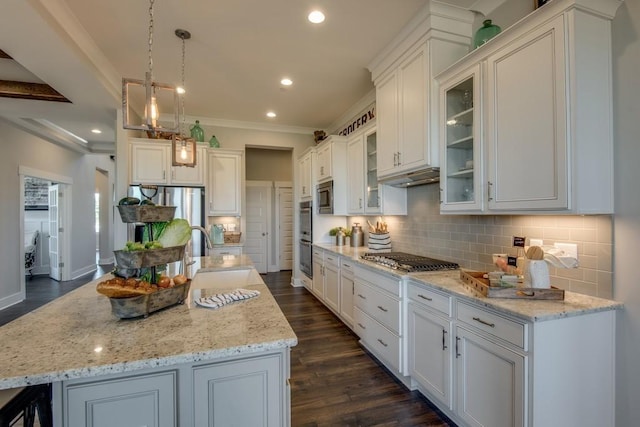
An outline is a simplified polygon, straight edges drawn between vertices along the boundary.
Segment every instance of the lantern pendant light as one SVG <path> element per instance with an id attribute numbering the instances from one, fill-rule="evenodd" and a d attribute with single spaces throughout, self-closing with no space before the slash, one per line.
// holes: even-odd
<path id="1" fill-rule="evenodd" d="M 148 63 L 149 67 L 144 80 L 137 79 L 123 78 L 122 83 L 123 123 L 123 127 L 127 129 L 147 131 L 149 137 L 157 137 L 161 133 L 165 133 L 174 134 L 179 132 L 178 92 L 175 86 L 168 84 L 153 81 L 153 61 L 152 56 L 154 23 L 153 14 L 153 10 L 154 0 L 150 0 L 149 13 Z M 130 93 L 131 89 L 139 89 L 144 88 L 145 98 L 145 102 L 143 123 L 139 124 L 134 123 L 133 114 L 129 111 L 131 106 Z M 160 116 L 160 112 L 158 106 L 158 96 L 163 94 L 163 98 L 173 98 L 173 113 L 174 117 L 173 126 L 167 128 L 161 127 L 158 123 Z"/>
<path id="2" fill-rule="evenodd" d="M 187 30 L 177 29 L 174 34 L 182 40 L 182 53 L 181 86 L 177 89 L 180 96 L 180 108 L 181 124 L 179 133 L 172 134 L 172 166 L 183 166 L 194 167 L 196 163 L 196 139 L 185 136 L 185 122 L 186 118 L 185 113 L 185 73 L 185 40 L 190 39 L 191 35 Z"/>

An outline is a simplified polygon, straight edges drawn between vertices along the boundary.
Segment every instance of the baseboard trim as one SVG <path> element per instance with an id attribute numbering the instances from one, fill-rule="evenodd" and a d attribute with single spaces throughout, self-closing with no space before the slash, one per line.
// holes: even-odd
<path id="1" fill-rule="evenodd" d="M 101 258 L 98 260 L 98 264 L 100 265 L 115 264 L 115 260 L 114 256 L 112 256 L 108 258 Z"/>
<path id="2" fill-rule="evenodd" d="M 96 264 L 86 266 L 83 268 L 72 272 L 71 279 L 72 280 L 74 280 L 78 278 L 96 271 L 97 269 Z"/>
<path id="3" fill-rule="evenodd" d="M 22 301 L 26 298 L 26 292 L 18 292 L 7 296 L 0 299 L 0 310 L 4 309 L 18 303 Z"/>

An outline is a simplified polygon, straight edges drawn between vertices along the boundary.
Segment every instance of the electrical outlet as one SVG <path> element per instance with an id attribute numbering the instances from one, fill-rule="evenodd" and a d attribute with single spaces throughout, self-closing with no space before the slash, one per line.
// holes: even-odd
<path id="1" fill-rule="evenodd" d="M 577 244 L 563 243 L 554 243 L 554 247 L 563 251 L 566 255 L 573 258 L 578 259 L 577 246 Z"/>
<path id="2" fill-rule="evenodd" d="M 543 239 L 537 239 L 531 238 L 530 241 L 530 246 L 543 246 Z"/>
<path id="3" fill-rule="evenodd" d="M 525 246 L 525 244 L 526 238 L 524 237 L 513 236 L 513 246 L 516 247 L 524 248 Z"/>

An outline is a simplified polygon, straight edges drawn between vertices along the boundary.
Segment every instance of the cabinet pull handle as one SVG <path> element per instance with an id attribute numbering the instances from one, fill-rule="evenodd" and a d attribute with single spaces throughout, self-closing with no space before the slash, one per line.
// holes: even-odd
<path id="1" fill-rule="evenodd" d="M 398 166 L 397 161 L 397 153 L 394 153 L 394 162 L 393 160 L 394 167 Z"/>
<path id="2" fill-rule="evenodd" d="M 163 171 L 163 180 L 167 179 L 166 178 L 166 171 Z"/>
<path id="3" fill-rule="evenodd" d="M 362 208 L 362 198 L 359 198 L 359 208 Z"/>
<path id="4" fill-rule="evenodd" d="M 366 329 L 366 327 L 360 323 L 358 323 L 358 326 L 362 328 L 362 329 Z"/>
<path id="5" fill-rule="evenodd" d="M 444 328 L 442 331 L 442 349 L 443 351 L 447 349 L 446 342 L 446 336 L 447 332 Z"/>
<path id="6" fill-rule="evenodd" d="M 350 268 L 352 267 L 348 264 L 344 263 L 343 266 L 349 268 Z"/>
<path id="7" fill-rule="evenodd" d="M 493 199 L 492 195 L 491 194 L 491 190 L 493 183 L 490 181 L 488 181 L 488 186 L 487 190 L 488 194 L 488 201 L 492 201 Z"/>
<path id="8" fill-rule="evenodd" d="M 401 162 L 401 154 L 399 151 L 397 154 L 397 161 L 399 167 L 402 163 Z"/>
<path id="9" fill-rule="evenodd" d="M 495 324 L 494 323 L 490 323 L 481 319 L 478 317 L 473 317 L 472 319 L 480 323 L 488 326 L 492 328 L 495 328 Z"/>
<path id="10" fill-rule="evenodd" d="M 302 189 L 302 193 L 305 194 L 306 194 L 306 186 L 303 186 Z"/>
<path id="11" fill-rule="evenodd" d="M 387 344 L 383 341 L 381 339 L 377 339 L 377 341 L 383 345 L 384 347 L 388 347 L 388 344 Z"/>
<path id="12" fill-rule="evenodd" d="M 358 294 L 359 297 L 365 300 L 366 300 L 366 297 L 361 294 Z"/>
<path id="13" fill-rule="evenodd" d="M 376 307 L 378 308 L 382 311 L 384 312 L 388 312 L 389 311 L 385 308 L 379 305 Z"/>
<path id="14" fill-rule="evenodd" d="M 419 297 L 428 301 L 433 301 L 433 299 L 429 297 L 427 297 L 421 294 L 418 294 L 418 298 Z"/>
<path id="15" fill-rule="evenodd" d="M 460 338 L 458 337 L 456 337 L 456 342 L 455 346 L 456 358 L 458 358 L 462 355 L 459 352 L 459 344 Z"/>
<path id="16" fill-rule="evenodd" d="M 439 204 L 443 204 L 443 188 L 440 188 L 439 191 Z"/>

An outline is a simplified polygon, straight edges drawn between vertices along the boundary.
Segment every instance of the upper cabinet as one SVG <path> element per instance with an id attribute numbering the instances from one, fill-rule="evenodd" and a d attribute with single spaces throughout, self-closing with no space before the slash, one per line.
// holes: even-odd
<path id="1" fill-rule="evenodd" d="M 196 147 L 196 167 L 172 166 L 171 142 L 163 140 L 133 139 L 130 142 L 130 184 L 176 185 L 195 186 L 204 186 L 204 172 L 206 168 L 206 147 Z"/>
<path id="2" fill-rule="evenodd" d="M 336 179 L 336 175 L 339 178 L 344 175 L 344 167 L 346 164 L 346 137 L 331 135 L 324 139 L 317 148 L 317 161 L 315 167 L 316 174 L 315 175 L 318 183 Z"/>
<path id="3" fill-rule="evenodd" d="M 214 216 L 240 216 L 241 212 L 243 155 L 243 151 L 239 150 L 215 149 L 208 150 L 208 173 L 206 190 L 207 200 L 207 215 Z"/>
<path id="4" fill-rule="evenodd" d="M 387 186 L 378 183 L 378 162 L 377 135 L 376 126 L 349 136 L 347 152 L 348 163 L 347 168 L 347 214 L 351 215 L 362 214 L 366 215 L 393 214 L 399 215 L 406 214 L 406 189 Z"/>
<path id="5" fill-rule="evenodd" d="M 563 0 L 552 2 L 537 10 L 478 49 L 437 77 L 441 87 L 440 141 L 442 158 L 442 212 L 537 213 L 544 212 L 586 214 L 613 213 L 613 173 L 611 29 L 610 22 L 620 2 L 616 0 L 604 0 L 597 5 L 587 0 Z M 473 111 L 466 120 L 473 118 L 472 146 L 450 135 L 462 131 L 452 121 L 460 118 L 450 109 L 453 95 L 463 90 L 468 78 L 474 82 Z"/>
<path id="6" fill-rule="evenodd" d="M 298 179 L 299 186 L 298 193 L 301 201 L 312 200 L 313 196 L 312 171 L 314 149 L 308 149 L 299 160 L 299 181 Z"/>
<path id="7" fill-rule="evenodd" d="M 379 55 L 369 67 L 376 88 L 377 154 L 378 178 L 388 178 L 398 174 L 421 169 L 428 166 L 437 166 L 439 161 L 438 154 L 437 129 L 431 129 L 431 117 L 437 114 L 437 99 L 433 76 L 469 52 L 473 13 L 440 3 L 430 2 L 407 27 L 414 29 L 409 33 L 402 32 L 389 47 Z M 436 15 L 439 19 L 433 19 L 432 15 Z"/>

